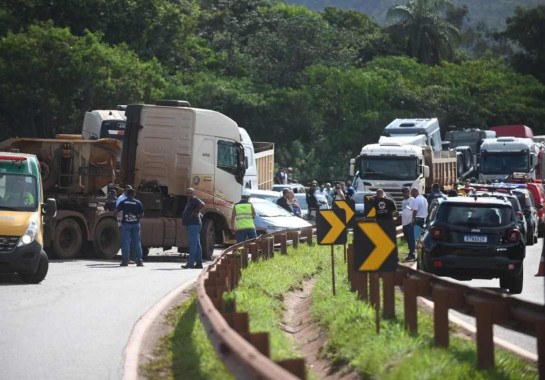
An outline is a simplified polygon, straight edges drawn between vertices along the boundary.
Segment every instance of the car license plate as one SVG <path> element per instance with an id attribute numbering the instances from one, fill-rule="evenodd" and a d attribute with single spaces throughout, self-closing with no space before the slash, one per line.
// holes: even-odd
<path id="1" fill-rule="evenodd" d="M 487 241 L 487 236 L 485 235 L 464 235 L 464 242 L 479 243 L 486 243 Z"/>

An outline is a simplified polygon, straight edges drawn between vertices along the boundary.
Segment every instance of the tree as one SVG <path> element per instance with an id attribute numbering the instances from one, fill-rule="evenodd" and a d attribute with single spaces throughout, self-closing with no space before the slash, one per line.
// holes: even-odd
<path id="1" fill-rule="evenodd" d="M 389 9 L 387 15 L 388 19 L 393 20 L 393 24 L 390 27 L 393 37 L 405 42 L 407 54 L 411 57 L 417 58 L 420 63 L 431 65 L 440 63 L 443 59 L 447 59 L 453 56 L 454 47 L 460 31 L 438 13 L 453 5 L 447 0 L 411 0 L 405 5 L 396 5 Z"/>
<path id="2" fill-rule="evenodd" d="M 57 133 L 80 133 L 84 112 L 91 109 L 110 108 L 118 104 L 156 99 L 160 96 L 164 83 L 165 74 L 161 66 L 155 61 L 143 62 L 124 45 L 111 47 L 101 42 L 100 36 L 89 32 L 82 37 L 73 36 L 68 29 L 55 28 L 50 21 L 46 24 L 31 26 L 27 32 L 15 34 L 11 33 L 0 39 L 0 139 L 17 136 L 53 138 Z"/>
<path id="3" fill-rule="evenodd" d="M 520 7 L 516 8 L 514 16 L 507 19 L 507 29 L 500 35 L 516 43 L 522 50 L 515 53 L 512 57 L 512 63 L 515 68 L 523 73 L 534 75 L 543 83 L 545 83 L 545 5 L 541 5 L 533 8 L 524 8 Z"/>

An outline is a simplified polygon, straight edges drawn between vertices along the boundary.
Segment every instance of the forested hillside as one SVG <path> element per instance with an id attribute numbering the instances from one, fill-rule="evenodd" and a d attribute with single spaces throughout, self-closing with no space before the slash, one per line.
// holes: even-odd
<path id="1" fill-rule="evenodd" d="M 80 133 L 84 112 L 93 109 L 108 109 L 120 104 L 152 102 L 162 98 L 187 100 L 196 107 L 213 109 L 225 113 L 247 130 L 255 141 L 275 141 L 277 164 L 297 168 L 301 180 L 347 177 L 349 159 L 357 155 L 364 144 L 376 141 L 383 127 L 396 117 L 438 117 L 444 133 L 449 128 L 486 128 L 491 125 L 521 123 L 531 126 L 537 134 L 545 134 L 545 76 L 544 37 L 545 6 L 519 11 L 508 21 L 505 33 L 489 36 L 495 45 L 459 32 L 456 14 L 445 20 L 442 10 L 443 0 L 414 0 L 418 8 L 395 8 L 396 20 L 390 27 L 382 27 L 363 13 L 332 8 L 317 13 L 304 7 L 271 0 L 71 0 L 60 2 L 41 0 L 11 0 L 0 2 L 0 140 L 14 136 L 53 137 L 58 133 Z"/>
<path id="2" fill-rule="evenodd" d="M 532 7 L 545 4 L 545 0 L 453 0 L 452 2 L 456 7 L 467 6 L 468 10 L 468 24 L 475 25 L 482 22 L 490 28 L 501 30 L 505 28 L 505 20 L 514 14 L 514 9 L 519 6 L 526 7 Z M 389 8 L 394 5 L 407 3 L 402 0 L 294 0 L 289 0 L 288 3 L 305 5 L 307 7 L 316 11 L 322 11 L 326 6 L 335 7 L 348 10 L 356 10 L 364 13 L 370 16 L 376 21 L 382 25 L 386 25 L 386 14 Z"/>

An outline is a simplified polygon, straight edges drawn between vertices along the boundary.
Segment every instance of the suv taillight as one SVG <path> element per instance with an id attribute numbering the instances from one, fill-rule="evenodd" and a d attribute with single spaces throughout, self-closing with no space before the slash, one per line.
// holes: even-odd
<path id="1" fill-rule="evenodd" d="M 444 227 L 438 226 L 434 226 L 430 228 L 430 234 L 432 238 L 432 239 L 439 240 L 443 240 L 445 237 L 445 231 Z"/>
<path id="2" fill-rule="evenodd" d="M 507 241 L 511 243 L 515 243 L 520 241 L 521 235 L 520 231 L 517 229 L 511 229 L 507 231 Z"/>

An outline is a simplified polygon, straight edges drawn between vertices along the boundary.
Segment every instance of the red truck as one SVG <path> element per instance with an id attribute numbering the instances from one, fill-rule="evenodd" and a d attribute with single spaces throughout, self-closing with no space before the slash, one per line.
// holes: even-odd
<path id="1" fill-rule="evenodd" d="M 510 136 L 514 137 L 529 138 L 533 138 L 534 134 L 531 128 L 525 125 L 503 125 L 501 126 L 496 126 L 490 127 L 490 130 L 496 132 L 496 137 Z"/>

